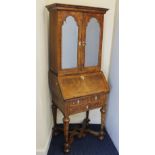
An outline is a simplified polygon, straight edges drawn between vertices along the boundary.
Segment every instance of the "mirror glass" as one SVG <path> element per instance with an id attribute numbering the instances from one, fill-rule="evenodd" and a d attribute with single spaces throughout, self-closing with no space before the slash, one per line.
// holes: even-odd
<path id="1" fill-rule="evenodd" d="M 88 26 L 87 24 L 86 35 L 86 39 L 85 54 L 85 67 L 94 66 L 96 66 L 98 64 L 98 60 L 99 46 L 99 41 L 100 27 L 98 21 L 97 22 L 96 18 L 91 18 L 89 21 Z"/>
<path id="2" fill-rule="evenodd" d="M 61 48 L 62 53 L 61 57 L 62 63 L 62 69 L 76 68 L 77 66 L 77 51 L 78 35 L 78 27 L 76 22 L 74 18 L 75 17 L 69 16 L 68 16 L 64 22 L 62 28 L 62 50 Z"/>

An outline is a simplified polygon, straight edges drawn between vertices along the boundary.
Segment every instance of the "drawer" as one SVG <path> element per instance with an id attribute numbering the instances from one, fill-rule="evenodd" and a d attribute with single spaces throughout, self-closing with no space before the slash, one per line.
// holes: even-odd
<path id="1" fill-rule="evenodd" d="M 100 107 L 104 104 L 105 104 L 105 95 L 93 95 L 95 96 L 91 96 L 89 102 L 88 101 L 89 105 L 89 109 L 92 109 Z"/>
<path id="2" fill-rule="evenodd" d="M 90 96 L 84 97 L 72 99 L 68 101 L 67 101 L 68 113 L 70 114 L 74 114 L 86 111 L 92 109 L 98 108 L 102 106 L 104 103 L 105 98 L 104 95 L 92 95 Z"/>
<path id="3" fill-rule="evenodd" d="M 88 105 L 87 98 L 81 98 L 83 99 L 79 98 L 81 99 L 75 99 L 71 100 L 68 104 L 67 102 L 68 106 L 69 115 L 70 114 L 75 114 L 81 112 L 87 111 L 89 109 Z"/>

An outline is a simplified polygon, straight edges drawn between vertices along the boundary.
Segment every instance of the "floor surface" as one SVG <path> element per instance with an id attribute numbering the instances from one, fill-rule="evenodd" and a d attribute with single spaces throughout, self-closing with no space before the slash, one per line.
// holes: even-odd
<path id="1" fill-rule="evenodd" d="M 71 146 L 71 150 L 70 153 L 66 153 L 66 155 L 118 155 L 118 153 L 108 134 L 105 130 L 105 134 L 106 132 L 104 139 L 101 141 L 95 137 L 89 134 L 86 135 L 86 137 L 80 139 L 75 137 L 73 142 Z M 62 133 L 58 135 L 53 137 L 49 148 L 48 155 L 64 155 L 63 149 L 64 139 L 63 133 Z M 90 125 L 91 128 L 98 131 L 100 127 L 99 125 Z M 70 128 L 72 128 L 76 125 L 70 125 Z M 62 126 L 61 124 L 60 126 Z"/>

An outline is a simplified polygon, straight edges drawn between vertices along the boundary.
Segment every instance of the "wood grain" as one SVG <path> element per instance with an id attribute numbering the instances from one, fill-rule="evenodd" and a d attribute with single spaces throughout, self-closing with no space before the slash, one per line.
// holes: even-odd
<path id="1" fill-rule="evenodd" d="M 62 94 L 63 94 L 64 100 L 73 98 L 78 97 L 90 95 L 100 93 L 104 93 L 104 94 L 109 92 L 109 88 L 104 76 L 101 71 L 96 73 L 86 74 L 77 75 L 67 76 L 62 76 L 58 78 L 58 80 Z"/>

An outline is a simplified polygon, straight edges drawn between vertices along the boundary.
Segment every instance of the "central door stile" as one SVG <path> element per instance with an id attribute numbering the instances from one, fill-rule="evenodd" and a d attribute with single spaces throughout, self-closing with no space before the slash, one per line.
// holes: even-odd
<path id="1" fill-rule="evenodd" d="M 78 50 L 77 48 L 78 53 L 78 57 L 77 55 L 78 61 L 77 59 L 78 65 L 78 69 L 81 70 L 81 65 L 82 61 L 81 63 L 82 55 L 81 56 L 82 52 L 82 35 L 83 31 L 82 33 L 83 29 L 82 25 L 83 21 L 83 13 L 77 13 L 79 14 L 77 18 L 79 19 L 77 19 L 78 23 L 78 48 L 77 46 Z"/>
<path id="2" fill-rule="evenodd" d="M 86 30 L 85 25 L 86 27 L 85 17 L 85 13 L 82 13 L 82 29 L 81 42 L 82 46 L 81 44 L 82 47 L 81 50 L 81 70 L 82 72 L 84 68 L 85 58 L 85 42 L 86 34 Z"/>

